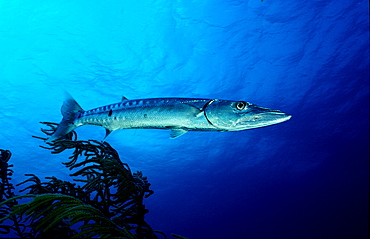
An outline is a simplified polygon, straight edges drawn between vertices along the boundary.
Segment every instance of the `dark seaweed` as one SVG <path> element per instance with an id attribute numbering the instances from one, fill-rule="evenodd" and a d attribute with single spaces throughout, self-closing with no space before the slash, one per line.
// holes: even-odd
<path id="1" fill-rule="evenodd" d="M 11 156 L 10 150 L 0 150 L 0 175 L 1 179 L 0 190 L 0 222 L 4 222 L 0 227 L 0 234 L 7 234 L 12 233 L 21 238 L 85 238 L 98 237 L 109 238 L 113 237 L 124 238 L 159 238 L 167 238 L 163 232 L 153 230 L 145 220 L 145 214 L 149 212 L 143 203 L 144 199 L 155 193 L 150 188 L 150 184 L 145 176 L 140 171 L 132 173 L 129 166 L 121 161 L 117 152 L 106 142 L 101 142 L 94 140 L 77 140 L 77 134 L 73 131 L 61 139 L 40 147 L 50 150 L 52 154 L 57 154 L 69 149 L 73 150 L 68 162 L 62 163 L 73 172 L 71 175 L 73 182 L 61 180 L 53 176 L 45 178 L 49 181 L 43 182 L 35 174 L 25 174 L 30 178 L 15 186 L 29 185 L 19 191 L 27 194 L 17 196 L 13 193 L 14 187 L 10 182 L 13 172 L 8 162 Z M 40 129 L 48 137 L 55 131 L 57 123 L 41 122 L 49 128 Z M 44 137 L 32 136 L 45 141 Z M 177 238 L 186 238 L 177 235 L 171 234 Z"/>

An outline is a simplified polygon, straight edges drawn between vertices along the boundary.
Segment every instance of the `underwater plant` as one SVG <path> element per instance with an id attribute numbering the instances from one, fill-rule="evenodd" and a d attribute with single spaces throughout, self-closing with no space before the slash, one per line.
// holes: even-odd
<path id="1" fill-rule="evenodd" d="M 158 238 L 158 234 L 167 239 L 163 232 L 153 230 L 145 220 L 145 214 L 150 211 L 144 207 L 143 200 L 154 193 L 149 187 L 151 185 L 141 172 L 132 173 L 127 163 L 122 163 L 116 150 L 111 147 L 107 142 L 101 142 L 94 140 L 77 140 L 77 133 L 73 131 L 61 139 L 40 147 L 50 150 L 52 154 L 57 154 L 69 149 L 73 150 L 68 162 L 62 163 L 74 173 L 70 174 L 74 182 L 63 181 L 53 176 L 45 178 L 49 181 L 43 182 L 34 174 L 26 174 L 29 178 L 16 186 L 28 184 L 28 186 L 19 192 L 28 192 L 23 195 L 16 196 L 13 192 L 14 187 L 10 182 L 13 172 L 8 162 L 11 156 L 10 151 L 0 149 L 0 224 L 0 234 L 7 234 L 12 233 L 21 238 L 89 238 L 93 237 L 106 238 Z M 40 130 L 49 137 L 55 130 L 58 124 L 46 122 L 40 122 L 49 127 Z M 173 238 L 186 238 L 172 234 Z M 44 137 L 32 136 L 45 141 Z"/>

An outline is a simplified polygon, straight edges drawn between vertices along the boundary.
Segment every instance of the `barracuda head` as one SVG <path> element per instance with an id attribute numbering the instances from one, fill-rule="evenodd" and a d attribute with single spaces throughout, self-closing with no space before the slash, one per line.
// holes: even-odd
<path id="1" fill-rule="evenodd" d="M 267 126 L 283 122 L 289 120 L 292 116 L 280 111 L 267 108 L 260 107 L 251 103 L 243 101 L 214 100 L 204 109 L 208 122 L 221 130 L 230 131 L 237 131 L 256 128 Z"/>

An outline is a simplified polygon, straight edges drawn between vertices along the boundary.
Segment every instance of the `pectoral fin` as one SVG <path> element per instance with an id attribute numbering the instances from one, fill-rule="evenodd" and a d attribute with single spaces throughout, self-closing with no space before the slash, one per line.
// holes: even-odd
<path id="1" fill-rule="evenodd" d="M 203 109 L 201 107 L 200 109 L 193 105 L 189 104 L 182 104 L 187 107 L 189 106 L 189 108 L 193 113 L 194 111 L 194 115 L 196 118 L 202 116 L 204 113 Z"/>
<path id="2" fill-rule="evenodd" d="M 188 132 L 187 130 L 181 129 L 172 129 L 170 134 L 170 138 L 173 139 L 174 139 L 181 136 L 182 135 Z"/>

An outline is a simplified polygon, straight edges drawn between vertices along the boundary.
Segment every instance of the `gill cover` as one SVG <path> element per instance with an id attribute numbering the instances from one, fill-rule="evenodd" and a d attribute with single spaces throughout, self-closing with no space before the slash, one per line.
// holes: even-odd
<path id="1" fill-rule="evenodd" d="M 253 105 L 249 103 L 244 101 L 239 101 L 217 100 L 212 100 L 207 106 L 204 110 L 205 111 L 205 115 L 209 123 L 221 131 L 226 130 L 224 131 L 237 130 L 238 121 L 239 123 L 243 117 L 244 118 L 245 114 L 249 112 L 248 106 Z"/>
<path id="2" fill-rule="evenodd" d="M 209 103 L 205 109 L 205 115 L 209 123 L 215 127 L 219 131 L 237 131 L 256 128 L 272 125 L 283 122 L 289 120 L 291 116 L 281 111 L 257 106 L 251 103 L 243 101 L 214 100 L 209 102 Z"/>

